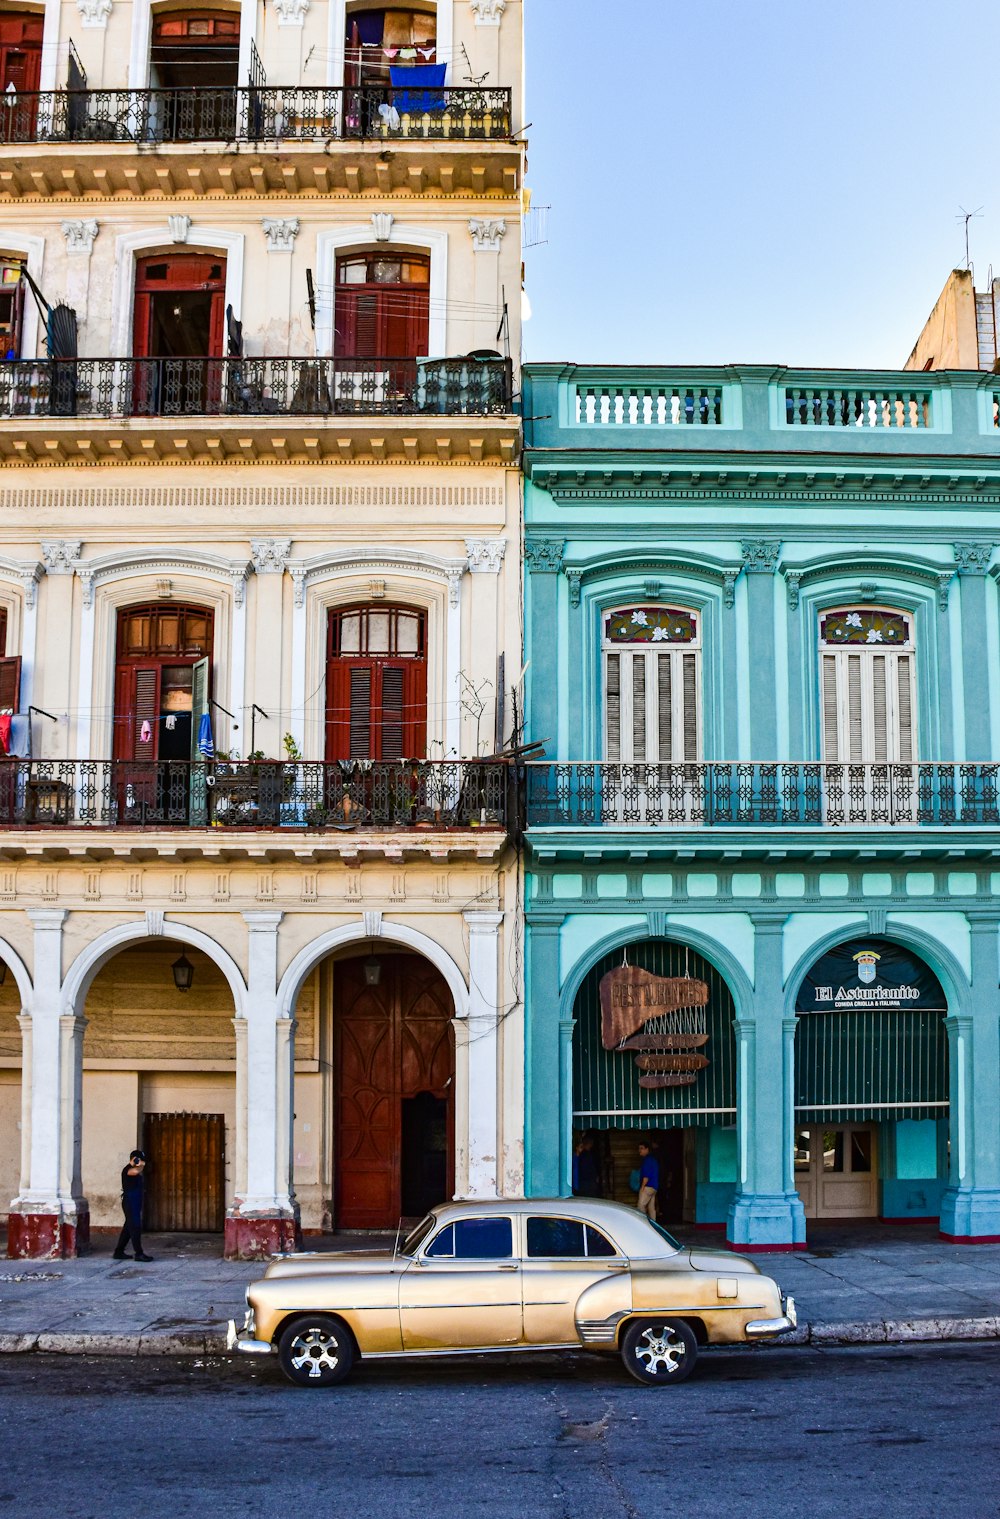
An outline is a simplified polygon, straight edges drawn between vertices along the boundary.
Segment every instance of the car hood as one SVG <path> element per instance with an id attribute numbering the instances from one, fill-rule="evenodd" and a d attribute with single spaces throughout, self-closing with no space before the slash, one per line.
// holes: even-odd
<path id="1" fill-rule="evenodd" d="M 391 1268 L 394 1259 L 394 1252 L 390 1250 L 365 1251 L 364 1250 L 330 1252 L 304 1252 L 276 1258 L 267 1267 L 264 1274 L 266 1278 L 307 1275 L 357 1274 L 374 1270 L 385 1271 Z M 395 1260 L 400 1270 L 408 1263 L 408 1259 L 396 1252 Z"/>
<path id="2" fill-rule="evenodd" d="M 686 1251 L 693 1269 L 717 1275 L 761 1274 L 761 1268 L 749 1258 L 726 1251 L 717 1251 L 695 1247 Z"/>

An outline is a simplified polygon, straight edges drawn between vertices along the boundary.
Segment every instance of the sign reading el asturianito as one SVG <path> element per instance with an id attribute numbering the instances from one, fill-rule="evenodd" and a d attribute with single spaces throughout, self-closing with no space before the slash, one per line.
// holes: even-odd
<path id="1" fill-rule="evenodd" d="M 894 1011 L 947 1012 L 947 1002 L 939 981 L 927 964 L 900 945 L 886 939 L 865 939 L 841 945 L 823 955 L 814 965 L 804 979 L 797 998 L 796 1010 L 799 1014 L 829 1012 L 887 1010 Z"/>

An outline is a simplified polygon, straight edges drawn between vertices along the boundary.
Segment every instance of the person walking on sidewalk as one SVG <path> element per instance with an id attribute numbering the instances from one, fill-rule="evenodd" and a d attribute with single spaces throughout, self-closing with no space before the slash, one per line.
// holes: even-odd
<path id="1" fill-rule="evenodd" d="M 113 1255 L 114 1260 L 128 1259 L 126 1248 L 130 1240 L 133 1246 L 135 1259 L 140 1262 L 149 1262 L 153 1259 L 143 1251 L 141 1232 L 145 1185 L 144 1178 L 146 1160 L 143 1150 L 133 1150 L 130 1154 L 128 1164 L 122 1169 L 122 1203 L 125 1221 Z"/>
<path id="2" fill-rule="evenodd" d="M 647 1144 L 639 1143 L 639 1186 L 637 1208 L 655 1222 L 657 1214 L 657 1194 L 659 1186 L 659 1162 Z"/>

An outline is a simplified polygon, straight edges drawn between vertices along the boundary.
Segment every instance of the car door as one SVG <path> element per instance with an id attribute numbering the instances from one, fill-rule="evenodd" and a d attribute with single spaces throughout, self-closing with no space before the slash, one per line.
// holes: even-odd
<path id="1" fill-rule="evenodd" d="M 582 1293 L 594 1283 L 611 1274 L 628 1270 L 628 1262 L 616 1245 L 603 1230 L 579 1218 L 540 1213 L 528 1215 L 524 1221 L 524 1250 L 521 1268 L 525 1343 L 530 1344 L 578 1344 L 579 1340 L 575 1319 L 576 1305 Z"/>
<path id="2" fill-rule="evenodd" d="M 404 1350 L 438 1350 L 514 1346 L 522 1341 L 521 1263 L 515 1254 L 513 1219 L 508 1216 L 486 1215 L 465 1217 L 445 1224 L 421 1250 L 400 1280 L 400 1318 Z"/>

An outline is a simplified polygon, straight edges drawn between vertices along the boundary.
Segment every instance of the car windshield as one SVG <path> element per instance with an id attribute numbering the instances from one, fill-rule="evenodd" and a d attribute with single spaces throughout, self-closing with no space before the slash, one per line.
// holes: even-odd
<path id="1" fill-rule="evenodd" d="M 678 1241 L 664 1228 L 659 1224 L 648 1218 L 647 1221 L 654 1230 L 676 1250 L 678 1251 L 682 1248 Z"/>
<path id="2" fill-rule="evenodd" d="M 401 1253 L 408 1256 L 414 1255 L 436 1224 L 436 1218 L 434 1214 L 427 1214 L 406 1237 L 401 1247 Z"/>

